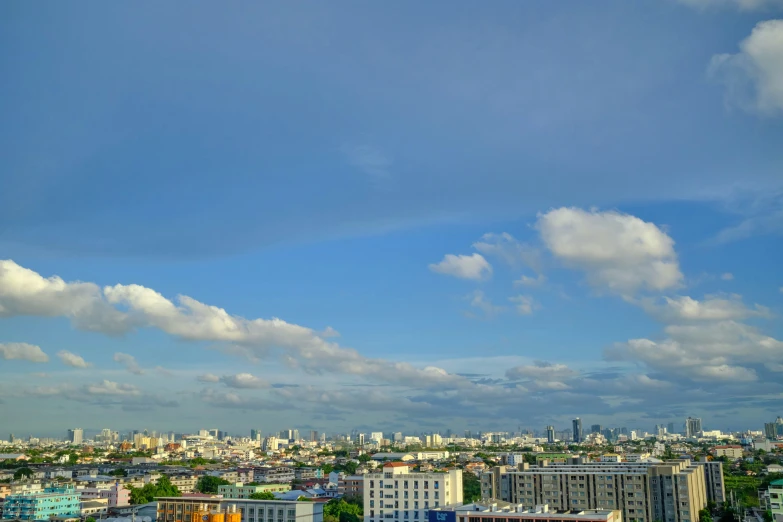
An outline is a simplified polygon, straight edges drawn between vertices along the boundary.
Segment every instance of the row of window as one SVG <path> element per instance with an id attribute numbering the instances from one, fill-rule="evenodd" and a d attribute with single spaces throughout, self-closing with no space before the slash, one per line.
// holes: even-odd
<path id="1" fill-rule="evenodd" d="M 384 480 L 379 480 L 379 488 L 399 488 L 399 480 L 394 480 L 393 486 L 388 482 L 384 485 Z M 408 490 L 409 486 L 409 482 L 413 482 L 413 488 L 418 490 L 419 486 L 419 480 L 410 481 L 405 479 L 403 482 L 403 488 Z M 429 489 L 430 480 L 423 480 L 423 485 L 424 489 Z M 439 489 L 439 481 L 434 479 L 433 484 L 433 489 Z M 375 488 L 375 480 L 370 480 L 370 488 Z"/>
<path id="2" fill-rule="evenodd" d="M 379 498 L 398 498 L 398 491 L 394 491 L 393 495 L 392 493 L 379 494 Z M 404 500 L 409 498 L 409 491 L 403 491 L 403 496 Z M 418 500 L 419 496 L 419 491 L 413 491 L 413 498 Z M 429 492 L 424 490 L 423 495 L 423 499 L 429 499 Z M 439 499 L 439 490 L 432 493 L 434 499 Z M 369 494 L 370 498 L 375 498 L 375 491 L 370 490 Z"/>
<path id="3" fill-rule="evenodd" d="M 396 501 L 392 504 L 384 504 L 383 501 L 378 501 L 378 508 L 392 508 L 396 509 L 400 507 L 399 505 L 399 501 Z M 369 500 L 369 508 L 376 508 L 375 500 Z M 413 509 L 419 509 L 419 502 L 414 500 L 413 505 Z M 409 509 L 409 501 L 404 501 L 403 506 L 404 509 Z M 428 501 L 425 501 L 423 506 L 425 509 L 430 507 Z M 432 507 L 439 507 L 439 502 L 435 501 Z"/>

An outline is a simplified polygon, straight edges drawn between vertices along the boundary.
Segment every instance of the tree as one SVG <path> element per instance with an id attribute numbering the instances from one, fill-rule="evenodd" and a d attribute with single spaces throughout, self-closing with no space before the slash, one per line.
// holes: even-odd
<path id="1" fill-rule="evenodd" d="M 334 466 L 330 464 L 325 464 L 321 466 L 322 472 L 323 470 L 324 475 L 328 475 L 330 473 L 334 470 Z"/>
<path id="2" fill-rule="evenodd" d="M 305 496 L 300 496 L 297 499 L 297 501 L 313 502 L 311 501 L 313 500 Z"/>
<path id="3" fill-rule="evenodd" d="M 366 463 L 370 461 L 371 459 L 370 455 L 366 454 L 363 454 L 359 456 L 358 459 L 361 463 Z"/>
<path id="4" fill-rule="evenodd" d="M 225 485 L 229 485 L 230 482 L 222 478 L 213 476 L 205 475 L 200 478 L 197 484 L 197 489 L 202 493 L 217 493 L 218 489 L 218 486 Z"/>
<path id="5" fill-rule="evenodd" d="M 79 457 L 76 453 L 70 453 L 68 457 L 70 466 L 71 465 L 74 465 L 78 463 Z"/>
<path id="6" fill-rule="evenodd" d="M 22 467 L 22 468 L 17 469 L 14 474 L 14 480 L 20 480 L 22 477 L 29 478 L 33 476 L 33 472 L 30 468 L 26 467 Z"/>
<path id="7" fill-rule="evenodd" d="M 707 509 L 701 509 L 698 513 L 698 518 L 699 522 L 713 522 L 713 520 L 710 511 Z"/>
<path id="8" fill-rule="evenodd" d="M 363 509 L 361 506 L 347 502 L 343 499 L 332 499 L 324 507 L 324 522 L 362 522 L 363 518 Z"/>
<path id="9" fill-rule="evenodd" d="M 127 472 L 126 470 L 122 468 L 118 468 L 108 473 L 108 475 L 112 476 L 116 476 L 127 477 Z"/>
<path id="10" fill-rule="evenodd" d="M 87 517 L 85 520 L 85 522 L 96 522 L 95 518 L 93 517 Z"/>
<path id="11" fill-rule="evenodd" d="M 466 503 L 471 503 L 481 498 L 481 485 L 480 481 L 476 475 L 472 473 L 463 473 L 463 501 Z"/>
<path id="12" fill-rule="evenodd" d="M 276 499 L 275 495 L 271 492 L 267 491 L 262 491 L 264 492 L 258 492 L 254 493 L 249 496 L 249 499 L 260 500 L 274 500 Z"/>
<path id="13" fill-rule="evenodd" d="M 136 488 L 131 486 L 125 486 L 130 492 L 130 500 L 131 504 L 143 504 L 151 502 L 158 497 L 180 497 L 181 493 L 178 488 L 171 483 L 168 476 L 164 475 L 159 479 L 157 484 L 149 483 L 140 488 Z"/>

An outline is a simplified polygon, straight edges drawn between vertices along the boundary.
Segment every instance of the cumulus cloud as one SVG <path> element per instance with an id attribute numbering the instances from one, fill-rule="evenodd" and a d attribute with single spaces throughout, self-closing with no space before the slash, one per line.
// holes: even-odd
<path id="1" fill-rule="evenodd" d="M 132 327 L 130 319 L 126 314 L 108 305 L 102 298 L 100 288 L 93 283 L 73 282 L 67 283 L 57 276 L 45 278 L 33 271 L 23 267 L 10 260 L 0 260 L 0 317 L 7 317 L 23 315 L 56 317 L 61 316 L 70 318 L 75 327 L 84 330 L 115 334 L 126 332 Z"/>
<path id="2" fill-rule="evenodd" d="M 481 254 L 475 253 L 471 255 L 460 255 L 446 254 L 441 262 L 436 264 L 430 264 L 429 269 L 434 272 L 463 279 L 480 280 L 487 278 L 492 274 L 492 267 Z"/>
<path id="3" fill-rule="evenodd" d="M 270 383 L 249 373 L 241 373 L 234 375 L 225 375 L 220 377 L 218 380 L 226 386 L 231 388 L 248 389 L 258 389 L 270 387 Z"/>
<path id="4" fill-rule="evenodd" d="M 655 225 L 630 215 L 613 212 L 586 211 L 578 208 L 559 208 L 539 215 L 536 226 L 547 248 L 567 266 L 585 271 L 591 285 L 629 296 L 640 289 L 660 291 L 679 286 L 683 277 L 680 271 L 673 239 Z"/>
<path id="5" fill-rule="evenodd" d="M 528 315 L 532 314 L 537 305 L 533 297 L 528 295 L 518 295 L 507 298 L 515 305 L 515 309 L 519 315 Z"/>
<path id="6" fill-rule="evenodd" d="M 492 233 L 487 233 L 482 236 L 481 240 L 472 245 L 476 250 L 485 255 L 495 257 L 501 259 L 512 267 L 527 266 L 538 272 L 541 270 L 541 257 L 539 249 L 528 244 L 519 241 L 511 235 L 505 232 L 500 234 Z"/>
<path id="7" fill-rule="evenodd" d="M 154 407 L 178 407 L 178 402 L 159 395 L 146 393 L 134 385 L 107 380 L 103 380 L 93 383 L 89 383 L 78 386 L 70 383 L 63 383 L 51 386 L 39 386 L 21 391 L 25 396 L 36 397 L 59 398 L 80 403 L 84 403 L 104 407 L 119 407 L 127 411 L 136 411 L 147 410 Z"/>
<path id="8" fill-rule="evenodd" d="M 734 275 L 731 273 L 727 273 L 724 273 L 720 276 L 721 280 L 728 281 L 730 281 L 734 279 Z"/>
<path id="9" fill-rule="evenodd" d="M 657 341 L 642 338 L 616 344 L 605 351 L 607 359 L 639 362 L 656 371 L 696 381 L 715 380 L 740 381 L 752 381 L 758 377 L 754 366 L 763 365 L 772 368 L 783 362 L 783 342 L 760 333 L 756 328 L 734 321 L 721 321 L 692 324 L 672 325 L 665 328 L 667 338 Z"/>
<path id="10" fill-rule="evenodd" d="M 511 368 L 506 371 L 506 377 L 511 380 L 530 379 L 563 381 L 577 376 L 578 372 L 563 364 L 555 364 L 544 361 L 534 361 L 533 365 L 522 365 Z"/>
<path id="11" fill-rule="evenodd" d="M 757 304 L 752 308 L 746 307 L 739 295 L 709 295 L 700 301 L 688 296 L 664 297 L 659 300 L 646 299 L 641 301 L 642 307 L 653 316 L 668 323 L 675 323 L 685 321 L 711 321 L 740 320 L 752 317 L 770 317 L 770 312 L 768 308 Z"/>
<path id="12" fill-rule="evenodd" d="M 139 366 L 134 356 L 124 353 L 120 352 L 116 352 L 113 357 L 114 361 L 120 364 L 129 372 L 138 375 L 140 375 L 144 373 L 143 369 Z"/>
<path id="13" fill-rule="evenodd" d="M 131 395 L 136 396 L 141 395 L 141 391 L 134 385 L 116 382 L 107 380 L 104 380 L 96 384 L 89 384 L 85 385 L 84 390 L 91 395 Z"/>
<path id="14" fill-rule="evenodd" d="M 197 376 L 197 381 L 207 383 L 216 383 L 220 381 L 220 377 L 216 375 L 208 373 Z"/>
<path id="15" fill-rule="evenodd" d="M 87 368 L 92 366 L 92 364 L 87 362 L 80 356 L 71 352 L 65 350 L 61 350 L 56 354 L 65 365 L 77 368 Z"/>
<path id="16" fill-rule="evenodd" d="M 541 274 L 536 277 L 532 277 L 523 275 L 517 280 L 513 282 L 514 286 L 521 286 L 530 287 L 541 286 L 546 282 L 547 278 L 542 274 Z"/>
<path id="17" fill-rule="evenodd" d="M 713 56 L 709 69 L 710 74 L 725 86 L 727 102 L 745 109 L 765 115 L 783 115 L 783 20 L 767 20 L 757 24 L 748 37 L 739 44 L 740 52 L 733 54 L 721 54 Z"/>
<path id="18" fill-rule="evenodd" d="M 0 358 L 7 360 L 24 360 L 32 362 L 41 363 L 48 362 L 50 357 L 38 346 L 26 343 L 0 343 Z"/>

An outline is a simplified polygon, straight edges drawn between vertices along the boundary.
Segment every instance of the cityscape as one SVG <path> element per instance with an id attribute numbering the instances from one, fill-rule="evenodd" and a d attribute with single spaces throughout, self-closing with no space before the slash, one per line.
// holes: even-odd
<path id="1" fill-rule="evenodd" d="M 783 0 L 537 0 L 59 1 L 2 0 L 0 15 L 0 522 L 783 522 Z"/>

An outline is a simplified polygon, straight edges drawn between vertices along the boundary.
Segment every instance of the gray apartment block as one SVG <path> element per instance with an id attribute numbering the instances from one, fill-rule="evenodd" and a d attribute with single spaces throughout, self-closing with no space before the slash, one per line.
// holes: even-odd
<path id="1" fill-rule="evenodd" d="M 564 464 L 543 462 L 537 466 L 523 464 L 515 468 L 495 468 L 481 475 L 482 497 L 493 498 L 523 505 L 526 509 L 546 504 L 551 508 L 559 510 L 586 509 L 621 510 L 624 522 L 698 522 L 698 511 L 705 507 L 708 498 L 706 484 L 707 468 L 699 463 L 693 463 L 687 460 L 662 463 L 637 462 L 633 463 L 610 463 L 586 462 L 573 458 L 571 463 Z"/>

